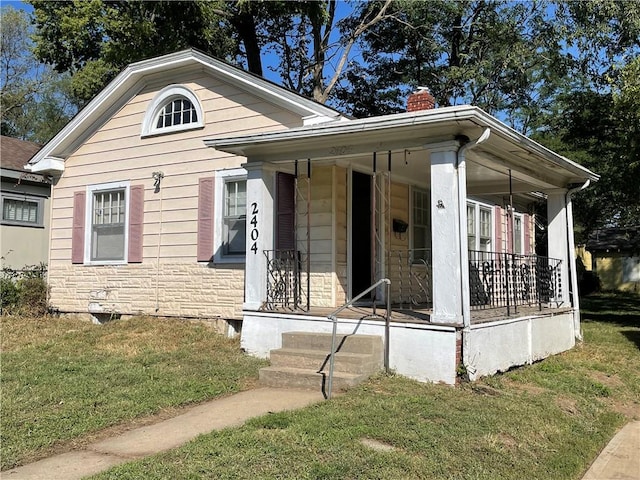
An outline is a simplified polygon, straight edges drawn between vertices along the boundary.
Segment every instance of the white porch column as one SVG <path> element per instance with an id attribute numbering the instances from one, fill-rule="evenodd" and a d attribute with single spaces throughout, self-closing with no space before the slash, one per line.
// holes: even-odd
<path id="1" fill-rule="evenodd" d="M 267 270 L 267 263 L 264 251 L 274 249 L 274 231 L 273 227 L 274 217 L 274 196 L 275 186 L 273 170 L 268 165 L 259 162 L 242 165 L 247 171 L 246 242 L 245 285 L 245 300 L 242 308 L 249 310 L 258 310 L 266 300 Z"/>
<path id="2" fill-rule="evenodd" d="M 561 272 L 560 276 L 561 288 L 561 298 L 565 305 L 569 302 L 569 274 L 570 262 L 573 257 L 570 258 L 568 252 L 568 220 L 566 204 L 566 190 L 561 189 L 548 192 L 547 201 L 548 235 L 548 257 L 561 260 Z"/>
<path id="3" fill-rule="evenodd" d="M 461 243 L 460 230 L 460 215 L 466 216 L 466 205 L 459 205 L 459 182 L 466 182 L 466 178 L 459 179 L 458 175 L 466 176 L 463 169 L 460 173 L 456 170 L 457 154 L 460 143 L 453 141 L 425 146 L 430 151 L 431 169 L 431 206 L 433 309 L 432 322 L 463 324 L 463 310 L 462 275 L 465 270 L 461 264 L 462 250 L 468 247 Z"/>

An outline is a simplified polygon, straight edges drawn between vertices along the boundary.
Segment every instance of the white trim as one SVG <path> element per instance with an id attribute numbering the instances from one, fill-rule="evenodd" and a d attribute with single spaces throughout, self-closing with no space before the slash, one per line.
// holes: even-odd
<path id="1" fill-rule="evenodd" d="M 46 157 L 36 164 L 29 164 L 25 165 L 25 169 L 30 171 L 34 173 L 51 174 L 62 174 L 64 171 L 64 160 L 58 158 L 52 157 Z"/>
<path id="2" fill-rule="evenodd" d="M 224 223 L 225 183 L 229 181 L 247 180 L 247 171 L 243 168 L 231 168 L 233 169 L 217 170 L 215 176 L 215 189 L 214 212 L 214 251 L 213 264 L 238 264 L 245 263 L 246 259 L 246 253 L 242 255 L 225 255 L 223 251 Z"/>
<path id="3" fill-rule="evenodd" d="M 154 74 L 166 74 L 174 70 L 191 67 L 215 76 L 246 91 L 253 93 L 275 104 L 305 117 L 317 117 L 327 121 L 339 120 L 344 118 L 339 112 L 235 67 L 192 49 L 182 51 L 130 64 L 86 105 L 74 118 L 29 161 L 30 165 L 34 166 L 48 157 L 57 157 L 64 160 L 71 154 L 104 123 L 144 87 L 144 78 Z M 35 167 L 31 167 L 34 172 L 42 171 Z"/>
<path id="4" fill-rule="evenodd" d="M 91 185 L 86 186 L 85 228 L 84 249 L 84 265 L 116 265 L 127 264 L 128 259 L 129 223 L 130 217 L 129 211 L 130 207 L 130 181 L 125 181 L 121 182 L 113 182 Z M 91 254 L 93 199 L 93 193 L 108 190 L 124 189 L 125 193 L 125 213 L 123 260 L 99 261 L 91 260 Z"/>
<path id="5" fill-rule="evenodd" d="M 467 198 L 465 208 L 471 204 L 474 206 L 474 225 L 475 229 L 473 233 L 475 238 L 475 245 L 472 247 L 468 245 L 469 232 L 467 230 L 467 248 L 477 251 L 485 251 L 480 248 L 480 232 L 481 228 L 480 217 L 480 209 L 483 208 L 489 211 L 490 215 L 490 240 L 489 251 L 499 252 L 497 244 L 496 246 L 495 231 L 496 222 L 495 213 L 495 205 Z"/>
<path id="6" fill-rule="evenodd" d="M 157 93 L 147 108 L 143 122 L 141 137 L 143 138 L 151 136 L 167 134 L 182 131 L 203 128 L 205 124 L 203 110 L 200 101 L 194 92 L 190 89 L 182 85 L 174 84 L 166 87 Z M 173 125 L 169 127 L 157 128 L 156 125 L 158 116 L 161 110 L 171 101 L 179 98 L 185 98 L 190 101 L 196 111 L 198 121 L 192 123 Z"/>

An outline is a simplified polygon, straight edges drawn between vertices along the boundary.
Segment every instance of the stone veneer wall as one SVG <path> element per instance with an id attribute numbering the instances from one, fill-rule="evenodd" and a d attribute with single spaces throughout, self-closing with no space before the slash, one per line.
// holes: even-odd
<path id="1" fill-rule="evenodd" d="M 103 266 L 99 267 L 57 264 L 48 279 L 51 288 L 50 303 L 53 308 L 65 313 L 128 314 L 139 314 L 201 318 L 241 319 L 244 293 L 244 265 L 221 268 L 211 268 L 203 264 L 161 264 L 159 273 L 155 264 L 156 263 Z M 156 292 L 158 301 L 156 306 Z"/>

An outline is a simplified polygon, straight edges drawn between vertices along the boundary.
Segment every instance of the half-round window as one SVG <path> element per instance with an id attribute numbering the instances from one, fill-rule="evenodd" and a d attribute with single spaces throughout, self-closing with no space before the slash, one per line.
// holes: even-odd
<path id="1" fill-rule="evenodd" d="M 184 86 L 176 85 L 171 85 L 159 92 L 152 101 L 147 110 L 143 124 L 142 136 L 156 135 L 199 128 L 204 126 L 202 109 L 198 99 L 192 91 Z"/>

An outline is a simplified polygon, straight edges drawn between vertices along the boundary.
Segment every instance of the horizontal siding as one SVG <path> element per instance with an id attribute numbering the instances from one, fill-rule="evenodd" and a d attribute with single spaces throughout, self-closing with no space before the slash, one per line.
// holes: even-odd
<path id="1" fill-rule="evenodd" d="M 150 311 L 148 284 L 157 272 L 148 273 L 149 266 L 156 263 L 159 243 L 160 264 L 175 266 L 176 278 L 168 271 L 162 271 L 164 296 L 169 296 L 203 282 L 211 282 L 206 290 L 185 294 L 183 300 L 174 299 L 165 314 L 179 314 L 239 316 L 243 294 L 243 278 L 241 266 L 218 267 L 204 270 L 196 260 L 198 189 L 199 179 L 221 169 L 236 168 L 246 161 L 243 157 L 237 157 L 206 147 L 202 140 L 216 136 L 277 130 L 302 124 L 300 117 L 202 72 L 186 72 L 187 77 L 179 76 L 156 78 L 99 128 L 65 163 L 65 171 L 55 188 L 52 210 L 52 224 L 50 250 L 53 304 L 64 310 L 87 311 L 88 291 L 113 281 L 125 272 L 133 278 L 140 273 L 138 284 L 134 279 L 119 279 L 123 287 L 119 295 L 128 295 L 121 307 L 122 311 Z M 106 267 L 71 266 L 71 229 L 73 217 L 73 197 L 75 192 L 84 191 L 87 185 L 105 183 L 114 181 L 130 181 L 131 185 L 144 184 L 143 264 Z M 184 84 L 195 92 L 203 106 L 205 126 L 201 129 L 141 138 L 142 125 L 147 107 L 158 92 L 168 84 Z M 164 172 L 160 193 L 154 192 L 152 174 L 155 170 Z M 226 288 L 217 279 L 233 277 L 233 288 Z M 225 305 L 229 308 L 218 313 L 213 305 Z M 142 307 L 135 306 L 136 302 L 144 302 Z M 113 272 L 113 278 L 103 272 Z M 74 281 L 76 275 L 83 281 Z"/>

